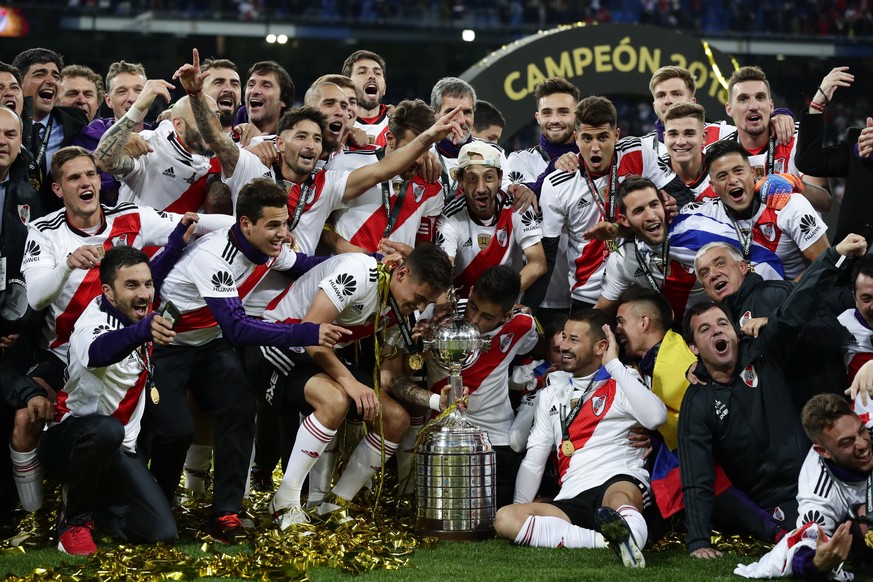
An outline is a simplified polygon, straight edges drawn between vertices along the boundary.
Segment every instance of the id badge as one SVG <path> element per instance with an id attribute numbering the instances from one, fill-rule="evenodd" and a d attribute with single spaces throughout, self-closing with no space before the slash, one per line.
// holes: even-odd
<path id="1" fill-rule="evenodd" d="M 7 262 L 7 258 L 4 256 L 0 256 L 0 292 L 1 292 L 6 290 Z"/>

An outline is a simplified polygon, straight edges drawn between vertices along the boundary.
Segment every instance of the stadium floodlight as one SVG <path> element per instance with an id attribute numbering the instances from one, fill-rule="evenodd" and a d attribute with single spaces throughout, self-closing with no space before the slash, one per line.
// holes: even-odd
<path id="1" fill-rule="evenodd" d="M 472 42 L 475 40 L 476 34 L 474 30 L 470 29 L 464 29 L 462 32 L 462 40 L 466 42 Z"/>
<path id="2" fill-rule="evenodd" d="M 273 44 L 277 41 L 277 36 L 271 33 L 266 36 L 266 42 Z"/>
<path id="3" fill-rule="evenodd" d="M 278 35 L 277 40 L 278 43 L 283 45 L 287 43 L 288 39 L 287 35 L 283 34 L 279 34 L 281 35 Z"/>

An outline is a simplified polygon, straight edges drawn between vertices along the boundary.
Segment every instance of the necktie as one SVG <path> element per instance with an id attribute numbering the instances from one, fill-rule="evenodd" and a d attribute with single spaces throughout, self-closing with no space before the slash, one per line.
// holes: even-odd
<path id="1" fill-rule="evenodd" d="M 32 134 L 31 151 L 35 159 L 39 154 L 46 129 L 45 126 L 39 123 L 34 123 L 32 129 Z M 43 159 L 39 160 L 40 173 L 43 178 L 46 174 L 45 153 Z"/>

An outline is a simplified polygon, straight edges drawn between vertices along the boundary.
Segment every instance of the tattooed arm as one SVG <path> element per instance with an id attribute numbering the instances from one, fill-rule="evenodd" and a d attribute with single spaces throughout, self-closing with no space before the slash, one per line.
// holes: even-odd
<path id="1" fill-rule="evenodd" d="M 178 79 L 188 94 L 194 118 L 198 129 L 206 144 L 215 154 L 221 166 L 225 178 L 230 178 L 234 173 L 240 154 L 237 146 L 221 128 L 216 104 L 202 93 L 203 81 L 206 75 L 201 72 L 198 50 L 194 48 L 192 63 L 184 65 L 177 70 L 173 78 Z"/>
<path id="2" fill-rule="evenodd" d="M 156 98 L 161 95 L 168 103 L 170 99 L 169 90 L 175 87 L 164 80 L 148 80 L 136 101 L 122 118 L 116 121 L 102 136 L 94 153 L 98 168 L 105 172 L 119 176 L 127 175 L 133 168 L 134 161 L 132 157 L 122 153 L 132 131 L 145 117 L 148 110 Z"/>

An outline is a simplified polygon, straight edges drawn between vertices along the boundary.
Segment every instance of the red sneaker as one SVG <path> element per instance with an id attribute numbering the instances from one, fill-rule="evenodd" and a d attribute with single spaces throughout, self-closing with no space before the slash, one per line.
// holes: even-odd
<path id="1" fill-rule="evenodd" d="M 58 545 L 58 549 L 66 554 L 84 556 L 88 556 L 97 552 L 97 547 L 94 542 L 91 531 L 94 523 L 90 521 L 83 525 L 77 525 L 63 522 L 59 530 Z"/>
<path id="2" fill-rule="evenodd" d="M 208 532 L 216 541 L 231 544 L 241 539 L 245 538 L 246 534 L 245 528 L 237 513 L 228 513 L 214 517 L 209 525 Z"/>

